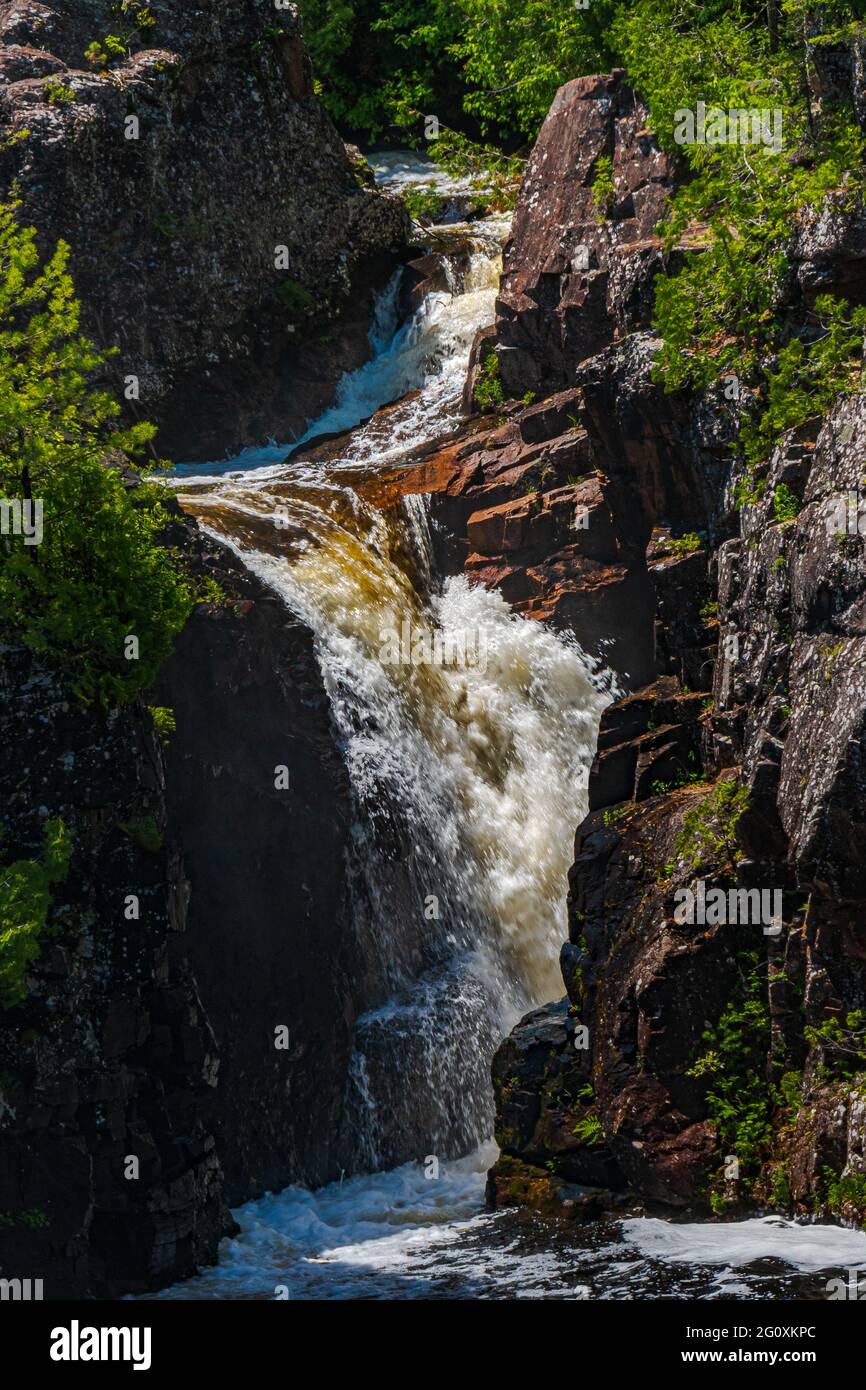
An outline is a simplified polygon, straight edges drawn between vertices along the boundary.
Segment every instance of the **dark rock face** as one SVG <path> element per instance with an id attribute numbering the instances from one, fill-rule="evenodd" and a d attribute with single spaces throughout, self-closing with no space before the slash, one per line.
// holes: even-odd
<path id="1" fill-rule="evenodd" d="M 44 1278 L 46 1298 L 132 1294 L 193 1274 L 198 1265 L 214 1261 L 219 1239 L 231 1229 L 214 1134 L 213 1102 L 220 1069 L 217 1049 L 188 964 L 186 939 L 188 886 L 182 859 L 167 838 L 163 752 L 142 706 L 109 715 L 83 710 L 47 670 L 22 652 L 6 649 L 0 669 L 4 861 L 39 856 L 45 820 L 61 815 L 76 846 L 67 880 L 56 887 L 50 933 L 43 934 L 40 956 L 28 973 L 28 999 L 0 1015 L 0 1276 Z M 127 918 L 129 894 L 138 898 L 137 917 Z M 129 1176 L 131 1156 L 138 1162 L 138 1176 Z"/>
<path id="2" fill-rule="evenodd" d="M 160 3 L 155 27 L 141 30 L 113 13 L 108 0 L 9 0 L 0 6 L 0 128 L 6 145 L 0 157 L 0 180 L 7 189 L 16 180 L 22 221 L 36 225 L 46 252 L 62 237 L 72 246 L 72 271 L 85 308 L 84 327 L 101 346 L 120 348 L 110 367 L 110 384 L 131 412 L 161 425 L 160 448 L 176 457 L 208 458 L 272 436 L 289 437 L 327 405 L 340 372 L 366 360 L 372 289 L 385 283 L 410 227 L 404 207 L 365 184 L 316 98 L 296 11 L 259 0 Z M 84 57 L 88 46 L 119 30 L 134 29 L 124 61 L 96 72 Z"/>
<path id="3" fill-rule="evenodd" d="M 730 542 L 719 554 L 719 618 L 724 636 L 716 671 L 715 744 L 730 742 L 750 793 L 750 814 L 743 826 L 744 851 L 770 875 L 791 874 L 804 903 L 803 924 L 787 945 L 786 978 L 803 992 L 802 1015 L 787 996 L 780 1000 L 778 1028 L 795 1065 L 805 1065 L 803 1110 L 795 1131 L 781 1135 L 778 1158 L 786 1167 L 793 1201 L 809 1209 L 827 1199 L 825 1168 L 850 1176 L 862 1173 L 866 1118 L 858 1089 L 845 1081 L 862 1068 L 857 1041 L 804 1040 L 803 1029 L 849 1028 L 850 1016 L 866 1003 L 866 905 L 862 879 L 865 777 L 860 750 L 866 717 L 866 651 L 862 617 L 866 579 L 861 521 L 862 453 L 866 440 L 866 397 L 856 396 L 840 402 L 816 430 L 788 436 L 770 460 L 766 493 L 759 505 L 744 509 L 742 540 Z M 804 504 L 795 519 L 782 524 L 772 517 L 772 489 L 784 479 Z M 853 1062 L 845 1067 L 846 1049 L 853 1050 Z"/>
<path id="4" fill-rule="evenodd" d="M 344 1092 L 354 1024 L 353 981 L 361 974 L 354 960 L 346 874 L 351 806 L 346 769 L 331 736 L 328 706 L 308 632 L 270 591 L 230 555 L 192 531 L 202 569 L 217 576 L 230 605 L 200 607 L 187 625 L 160 676 L 157 698 L 174 709 L 179 728 L 167 751 L 167 802 L 172 829 L 182 843 L 191 892 L 186 948 L 222 1059 L 214 1110 L 219 1152 L 226 1172 L 228 1198 L 232 1205 L 298 1180 L 316 1186 L 335 1177 L 350 1161 L 342 1126 Z M 280 1027 L 288 1029 L 285 1047 L 275 1045 Z M 277 788 L 282 767 L 288 771 L 288 788 Z"/>
<path id="5" fill-rule="evenodd" d="M 350 1144 L 341 1124 L 354 1015 L 352 980 L 358 977 L 348 911 L 347 838 L 351 811 L 345 769 L 331 736 L 328 710 L 309 636 L 269 590 L 187 519 L 177 519 L 167 539 L 185 552 L 192 567 L 217 578 L 226 600 L 196 608 L 150 699 L 173 706 L 178 728 L 164 751 L 143 703 L 108 715 L 82 709 L 58 680 L 24 653 L 6 650 L 0 668 L 4 862 L 39 855 L 45 820 L 61 815 L 75 844 L 70 874 L 54 891 L 49 927 L 27 976 L 27 1000 L 0 1015 L 0 1277 L 43 1277 L 46 1297 L 111 1297 L 166 1286 L 215 1261 L 219 1239 L 234 1228 L 227 1206 L 296 1180 L 321 1184 L 350 1164 Z M 129 894 L 138 898 L 137 917 L 126 919 Z M 275 775 L 284 767 L 289 788 L 278 790 Z M 130 1157 L 138 1161 L 138 1177 L 127 1177 Z"/>
<path id="6" fill-rule="evenodd" d="M 762 471 L 760 498 L 741 506 L 731 452 L 738 407 L 723 390 L 666 395 L 651 379 L 658 342 L 647 328 L 642 205 L 655 222 L 671 187 L 671 171 L 639 130 L 638 107 L 614 77 L 570 84 L 560 93 L 530 164 L 508 254 L 495 332 L 480 339 L 476 359 L 497 350 L 508 391 L 537 390 L 546 399 L 526 410 L 508 406 L 497 429 L 476 418 L 464 437 L 421 462 L 417 472 L 455 536 L 448 555 L 479 581 L 496 585 L 522 611 L 559 621 L 592 650 L 604 655 L 604 634 L 594 628 L 590 594 L 600 579 L 607 587 L 608 658 L 630 692 L 605 710 L 590 785 L 590 815 L 577 832 L 569 898 L 569 936 L 560 961 L 569 1002 L 528 1016 L 503 1044 L 493 1066 L 501 1158 L 491 1173 L 490 1200 L 564 1214 L 550 1180 L 574 1126 L 575 1066 L 607 1160 L 644 1198 L 677 1207 L 776 1208 L 862 1220 L 866 1113 L 856 1078 L 866 1072 L 866 898 L 862 883 L 866 690 L 863 456 L 866 445 L 866 397 L 845 398 L 824 418 L 787 435 Z M 717 1123 L 708 1096 L 722 1060 L 699 1064 L 724 1013 L 742 1009 L 748 994 L 762 1039 L 739 1082 L 764 1086 L 763 1138 L 738 1179 L 723 1170 L 734 1141 Z M 792 231 L 789 294 L 800 305 L 828 289 L 863 302 L 862 236 L 857 214 L 833 195 Z M 678 916 L 684 893 L 715 890 L 737 905 L 757 891 L 780 895 L 775 925 L 731 910 L 722 922 Z M 567 481 L 589 509 L 589 530 L 566 537 L 555 528 L 558 491 Z M 592 164 L 605 152 L 612 157 L 616 198 L 603 225 L 592 210 Z M 734 792 L 742 811 L 728 824 L 713 819 L 715 850 L 696 851 L 688 835 Z M 584 482 L 536 471 L 563 450 L 579 448 Z M 635 265 L 642 309 L 625 311 L 617 265 Z M 565 1031 L 587 1028 L 590 1050 L 578 1065 L 564 1044 Z M 572 272 L 568 260 L 583 243 L 591 245 L 589 274 Z M 778 487 L 800 507 L 787 521 L 773 502 Z M 625 183 L 638 194 L 622 225 Z M 614 583 L 627 603 L 609 603 Z"/>
<path id="7" fill-rule="evenodd" d="M 647 111 L 617 71 L 608 77 L 581 77 L 560 89 L 533 150 L 516 208 L 497 308 L 497 346 L 504 383 L 515 396 L 543 386 L 545 393 L 573 384 L 575 366 L 605 348 L 614 332 L 624 334 L 649 321 L 652 273 L 661 263 L 661 245 L 654 233 L 674 184 L 674 168 L 646 127 Z M 599 161 L 610 161 L 612 187 L 606 187 Z"/>
<path id="8" fill-rule="evenodd" d="M 588 1051 L 575 1048 L 574 1022 L 566 1000 L 531 1012 L 517 1025 L 495 1055 L 492 1072 L 497 1106 L 496 1139 L 504 1155 L 492 1172 L 489 1199 L 506 1206 L 515 1178 L 534 1178 L 533 1170 L 542 1169 L 542 1176 L 568 1183 L 607 1189 L 623 1186 L 622 1176 L 597 1130 L 597 1114 L 589 1086 Z"/>

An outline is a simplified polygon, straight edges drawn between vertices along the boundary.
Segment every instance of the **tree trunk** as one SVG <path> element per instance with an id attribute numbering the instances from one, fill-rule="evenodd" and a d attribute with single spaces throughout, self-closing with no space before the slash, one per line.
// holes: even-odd
<path id="1" fill-rule="evenodd" d="M 767 0 L 767 17 L 770 49 L 771 53 L 775 53 L 778 49 L 778 31 L 779 9 L 779 0 Z"/>

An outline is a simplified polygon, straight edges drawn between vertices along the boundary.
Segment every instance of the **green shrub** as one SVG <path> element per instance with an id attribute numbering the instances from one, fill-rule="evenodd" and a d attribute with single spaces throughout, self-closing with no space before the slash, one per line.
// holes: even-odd
<path id="1" fill-rule="evenodd" d="M 717 863 L 727 863 L 732 869 L 735 865 L 737 849 L 736 832 L 739 821 L 748 806 L 749 798 L 748 789 L 739 785 L 735 778 L 727 778 L 718 782 L 710 794 L 684 815 L 682 828 L 675 841 L 674 848 L 677 857 L 685 861 L 689 867 L 696 870 Z"/>
<path id="2" fill-rule="evenodd" d="M 62 242 L 47 264 L 40 267 L 33 230 L 18 228 L 13 207 L 0 205 L 0 495 L 8 499 L 41 499 L 44 509 L 42 543 L 28 546 L 22 534 L 0 537 L 0 639 L 23 643 L 68 673 L 74 691 L 82 700 L 125 701 L 151 682 L 194 603 L 192 591 L 156 540 L 167 522 L 164 488 L 146 480 L 128 492 L 117 468 L 106 464 L 111 457 L 139 456 L 155 431 L 145 423 L 122 431 L 114 423 L 120 409 L 110 396 L 88 386 L 89 377 L 106 359 L 78 330 L 80 310 L 67 269 L 69 250 Z"/>
<path id="3" fill-rule="evenodd" d="M 615 189 L 613 175 L 613 158 L 608 155 L 602 155 L 595 160 L 592 168 L 590 177 L 596 213 L 600 221 L 604 221 L 614 201 L 615 195 Z"/>
<path id="4" fill-rule="evenodd" d="M 337 0 L 300 0 L 306 37 L 327 109 L 344 130 L 375 139 L 393 126 L 420 131 L 422 113 L 436 113 L 443 125 L 475 123 L 498 138 L 532 138 L 541 124 L 560 84 L 584 72 L 609 71 L 613 58 L 609 30 L 615 0 L 593 0 L 586 9 L 577 9 L 573 0 Z"/>
<path id="5" fill-rule="evenodd" d="M 122 64 L 133 50 L 141 49 L 144 42 L 142 35 L 157 25 L 157 16 L 145 0 L 111 0 L 110 13 L 118 19 L 128 21 L 122 33 L 106 35 L 90 43 L 85 51 L 84 57 L 91 66 L 98 70 L 105 70 L 114 64 Z"/>
<path id="6" fill-rule="evenodd" d="M 585 1147 L 599 1146 L 605 1142 L 600 1120 L 596 1114 L 591 1114 L 580 1119 L 571 1131 Z"/>
<path id="7" fill-rule="evenodd" d="M 783 1074 L 779 1083 L 779 1090 L 784 1108 L 788 1111 L 792 1118 L 796 1116 L 802 1103 L 803 1071 L 789 1071 Z"/>
<path id="8" fill-rule="evenodd" d="M 504 403 L 504 392 L 500 372 L 499 359 L 495 352 L 490 352 L 479 370 L 474 390 L 474 399 L 477 406 L 483 412 L 493 411 Z"/>
<path id="9" fill-rule="evenodd" d="M 718 601 L 709 598 L 701 607 L 699 616 L 702 622 L 705 626 L 709 624 L 718 617 Z"/>
<path id="10" fill-rule="evenodd" d="M 533 135 L 546 116 L 558 87 L 571 78 L 589 72 L 609 71 L 614 61 L 609 23 L 616 7 L 612 0 L 592 0 L 586 8 L 578 10 L 572 0 L 468 0 L 456 0 L 464 19 L 453 51 L 461 60 L 466 86 L 463 102 L 465 110 L 480 121 L 484 129 L 515 137 Z"/>
<path id="11" fill-rule="evenodd" d="M 38 953 L 40 937 L 45 929 L 51 902 L 51 887 L 66 877 L 72 850 L 71 842 L 62 819 L 51 819 L 45 825 L 41 858 L 36 860 L 20 860 L 8 865 L 0 865 L 0 1006 L 8 1008 L 24 999 L 26 992 L 26 970 Z"/>
<path id="12" fill-rule="evenodd" d="M 0 1228 L 9 1230 L 21 1227 L 33 1231 L 46 1228 L 50 1225 L 50 1221 L 46 1213 L 38 1208 L 32 1208 L 18 1212 L 0 1211 Z"/>
<path id="13" fill-rule="evenodd" d="M 819 1048 L 824 1058 L 821 1069 L 823 1078 L 833 1080 L 852 1080 L 861 1073 L 866 1072 L 866 1012 L 860 1009 L 847 1012 L 843 1020 L 833 1015 L 818 1026 L 807 1026 L 804 1031 L 806 1039 L 810 1046 Z"/>
<path id="14" fill-rule="evenodd" d="M 775 487 L 773 497 L 773 511 L 776 520 L 785 523 L 793 520 L 797 517 L 800 507 L 799 501 L 795 495 L 783 482 Z M 784 565 L 784 557 L 776 557 L 781 560 Z"/>
<path id="15" fill-rule="evenodd" d="M 832 1170 L 826 1169 L 825 1174 L 827 1181 L 827 1199 L 830 1209 L 840 1215 L 845 1208 L 854 1208 L 861 1220 L 866 1214 L 866 1173 L 854 1172 L 841 1176 L 835 1175 Z"/>
<path id="16" fill-rule="evenodd" d="M 403 196 L 404 201 L 410 214 L 415 221 L 429 223 L 434 223 L 441 214 L 442 201 L 434 186 L 428 185 L 410 188 Z"/>
<path id="17" fill-rule="evenodd" d="M 663 544 L 664 552 L 680 558 L 700 550 L 702 543 L 699 535 L 695 532 L 689 532 L 680 537 L 666 539 Z"/>
<path id="18" fill-rule="evenodd" d="M 128 56 L 128 40 L 113 34 L 108 34 L 101 40 L 94 40 L 87 48 L 84 55 L 87 62 L 96 69 L 103 69 L 115 63 L 122 63 Z"/>
<path id="19" fill-rule="evenodd" d="M 789 269 L 790 232 L 805 206 L 820 206 L 829 192 L 843 188 L 850 208 L 863 197 L 863 138 L 849 102 L 825 103 L 820 113 L 811 108 L 801 74 L 810 61 L 804 41 L 847 42 L 855 7 L 842 3 L 810 8 L 795 0 L 781 6 L 778 46 L 772 47 L 766 25 L 755 22 L 746 2 L 686 4 L 684 0 L 638 0 L 619 9 L 613 36 L 633 80 L 650 105 L 651 123 L 663 144 L 687 162 L 690 176 L 676 196 L 663 230 L 668 249 L 681 242 L 686 229 L 701 228 L 694 252 L 686 254 L 676 273 L 656 278 L 655 326 L 665 342 L 656 363 L 656 376 L 670 391 L 685 385 L 704 388 L 730 374 L 739 379 L 742 415 L 741 448 L 751 466 L 766 458 L 782 432 L 824 411 L 839 390 L 858 390 L 860 355 L 866 311 L 825 295 L 796 312 L 779 312 Z M 760 146 L 677 144 L 674 137 L 678 109 L 694 109 L 698 100 L 723 109 L 782 109 L 784 151 Z"/>
<path id="20" fill-rule="evenodd" d="M 73 89 L 58 79 L 51 76 L 43 82 L 43 90 L 48 105 L 62 105 L 69 104 L 75 101 L 75 93 Z"/>
<path id="21" fill-rule="evenodd" d="M 526 159 L 518 155 L 509 155 L 493 146 L 472 140 L 462 133 L 442 126 L 437 139 L 428 145 L 428 154 L 440 168 L 453 177 L 471 181 L 475 192 L 475 214 L 509 210 L 514 207 L 518 190 L 526 168 Z"/>
<path id="22" fill-rule="evenodd" d="M 148 853 L 158 854 L 162 847 L 162 837 L 155 819 L 152 815 L 132 819 L 126 822 L 119 823 L 119 828 L 130 840 Z"/>
<path id="23" fill-rule="evenodd" d="M 147 706 L 153 721 L 155 730 L 163 745 L 167 746 L 171 736 L 176 730 L 176 722 L 174 714 L 171 708 L 167 707 Z"/>
<path id="24" fill-rule="evenodd" d="M 280 283 L 275 292 L 278 300 L 292 318 L 301 318 L 310 314 L 315 306 L 315 298 L 311 291 L 298 281 L 291 278 L 285 278 Z"/>
<path id="25" fill-rule="evenodd" d="M 735 1155 L 739 1159 L 741 1176 L 756 1165 L 771 1133 L 771 1117 L 774 1097 L 765 1075 L 771 1033 L 769 1013 L 764 995 L 765 987 L 756 952 L 740 955 L 741 986 L 737 997 L 725 1007 L 717 1025 L 702 1034 L 707 1049 L 686 1074 L 696 1078 L 709 1077 L 706 1099 L 709 1114 L 716 1126 L 722 1153 Z"/>
<path id="26" fill-rule="evenodd" d="M 772 1189 L 771 1198 L 772 1204 L 785 1210 L 790 1209 L 792 1202 L 792 1196 L 786 1163 L 781 1163 L 772 1172 Z"/>

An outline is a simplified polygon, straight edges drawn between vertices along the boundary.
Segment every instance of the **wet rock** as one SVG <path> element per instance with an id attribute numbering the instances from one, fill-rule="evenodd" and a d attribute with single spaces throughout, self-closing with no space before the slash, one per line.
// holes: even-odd
<path id="1" fill-rule="evenodd" d="M 588 1188 L 564 1180 L 548 1169 L 538 1168 L 507 1155 L 502 1155 L 489 1173 L 486 1190 L 487 1205 L 492 1209 L 515 1207 L 527 1208 L 546 1218 L 555 1218 L 582 1223 L 594 1222 L 606 1213 L 621 1209 L 624 1205 L 623 1194 L 607 1189 Z"/>
<path id="2" fill-rule="evenodd" d="M 44 821 L 60 815 L 75 844 L 69 875 L 55 890 L 52 913 L 39 956 L 28 971 L 26 1000 L 0 1013 L 0 1276 L 14 1278 L 37 1272 L 45 1280 L 45 1297 L 119 1296 L 183 1278 L 215 1260 L 219 1239 L 232 1230 L 214 1135 L 213 1101 L 220 1059 L 186 954 L 188 883 L 182 858 L 167 835 L 163 751 L 142 703 L 109 713 L 83 708 L 49 669 L 24 651 L 6 648 L 0 666 L 0 784 L 3 788 L 3 850 L 6 861 L 40 854 Z M 129 893 L 136 897 L 138 917 L 128 917 Z"/>
<path id="3" fill-rule="evenodd" d="M 299 1181 L 315 1186 L 331 1180 L 351 1164 L 350 1145 L 343 1129 L 343 1105 L 361 968 L 354 951 L 347 866 L 352 812 L 347 773 L 332 735 L 328 705 L 309 632 L 270 590 L 229 553 L 182 522 L 178 527 L 202 572 L 217 579 L 228 602 L 200 607 L 185 628 L 159 677 L 157 699 L 174 709 L 178 728 L 166 753 L 167 806 L 173 831 L 183 845 L 190 892 L 186 949 L 222 1060 L 213 1120 L 231 1205 Z M 288 769 L 289 788 L 277 790 L 274 773 L 281 767 Z M 287 1046 L 276 1047 L 276 1029 L 288 1028 Z"/>
<path id="4" fill-rule="evenodd" d="M 565 1001 L 534 1011 L 525 1017 L 501 1046 L 494 1059 L 492 1069 L 496 1108 L 496 1139 L 503 1153 L 491 1171 L 491 1179 L 500 1200 L 515 1172 L 515 1163 L 541 1169 L 544 1178 L 611 1188 L 623 1183 L 616 1165 L 600 1137 L 587 1067 L 587 1053 L 576 1050 L 573 1021 Z"/>
<path id="5" fill-rule="evenodd" d="M 0 776 L 4 862 L 40 853 L 45 819 L 61 815 L 75 845 L 69 875 L 56 889 L 40 953 L 27 971 L 27 999 L 0 1014 L 0 1277 L 40 1272 L 48 1297 L 112 1297 L 151 1290 L 187 1277 L 216 1259 L 220 1239 L 235 1230 L 227 1206 L 295 1181 L 326 1182 L 352 1161 L 343 1105 L 359 975 L 348 905 L 347 855 L 351 814 L 345 768 L 332 738 L 327 703 L 309 632 L 231 554 L 178 514 L 165 537 L 200 575 L 218 579 L 224 598 L 197 606 L 148 700 L 172 707 L 178 727 L 165 749 L 142 700 L 113 712 L 83 707 L 44 662 L 7 646 L 0 666 Z M 289 789 L 277 790 L 274 773 L 281 764 L 289 771 Z M 128 917 L 129 893 L 137 899 L 137 916 Z M 277 1028 L 288 1029 L 284 1047 L 277 1047 Z"/>

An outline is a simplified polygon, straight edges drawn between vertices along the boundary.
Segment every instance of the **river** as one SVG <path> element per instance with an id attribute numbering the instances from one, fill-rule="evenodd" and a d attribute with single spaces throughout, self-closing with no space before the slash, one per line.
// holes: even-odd
<path id="1" fill-rule="evenodd" d="M 563 993 L 556 960 L 565 931 L 565 894 L 575 828 L 586 812 L 586 778 L 612 682 L 570 639 L 512 614 L 500 596 L 436 574 L 428 515 L 422 497 L 378 498 L 370 483 L 383 479 L 408 446 L 446 434 L 456 426 L 469 351 L 476 328 L 491 322 L 507 220 L 497 216 L 463 229 L 433 230 L 439 245 L 468 234 L 472 251 L 405 324 L 397 321 L 398 279 L 381 294 L 371 329 L 372 359 L 341 382 L 334 403 L 295 446 L 290 463 L 285 442 L 220 463 L 179 468 L 181 504 L 240 556 L 310 627 L 353 792 L 358 869 L 357 928 L 366 945 L 368 1008 L 358 1021 L 347 1105 L 357 1139 L 354 1175 L 314 1192 L 294 1187 L 236 1210 L 241 1234 L 223 1243 L 219 1265 L 157 1296 L 171 1299 L 689 1298 L 826 1297 L 827 1279 L 866 1264 L 866 1233 L 768 1219 L 729 1223 L 685 1223 L 638 1215 L 573 1227 L 550 1226 L 530 1214 L 484 1210 L 484 1177 L 494 1155 L 489 1064 L 496 1045 L 522 1013 Z M 379 182 L 397 187 L 434 182 L 444 196 L 466 190 L 412 156 L 397 152 L 375 160 Z M 394 660 L 386 638 L 407 623 L 422 652 L 469 642 L 473 659 L 459 664 Z M 351 430 L 330 462 L 305 459 L 303 445 L 321 434 Z M 396 874 L 382 846 L 390 834 L 410 848 Z"/>

